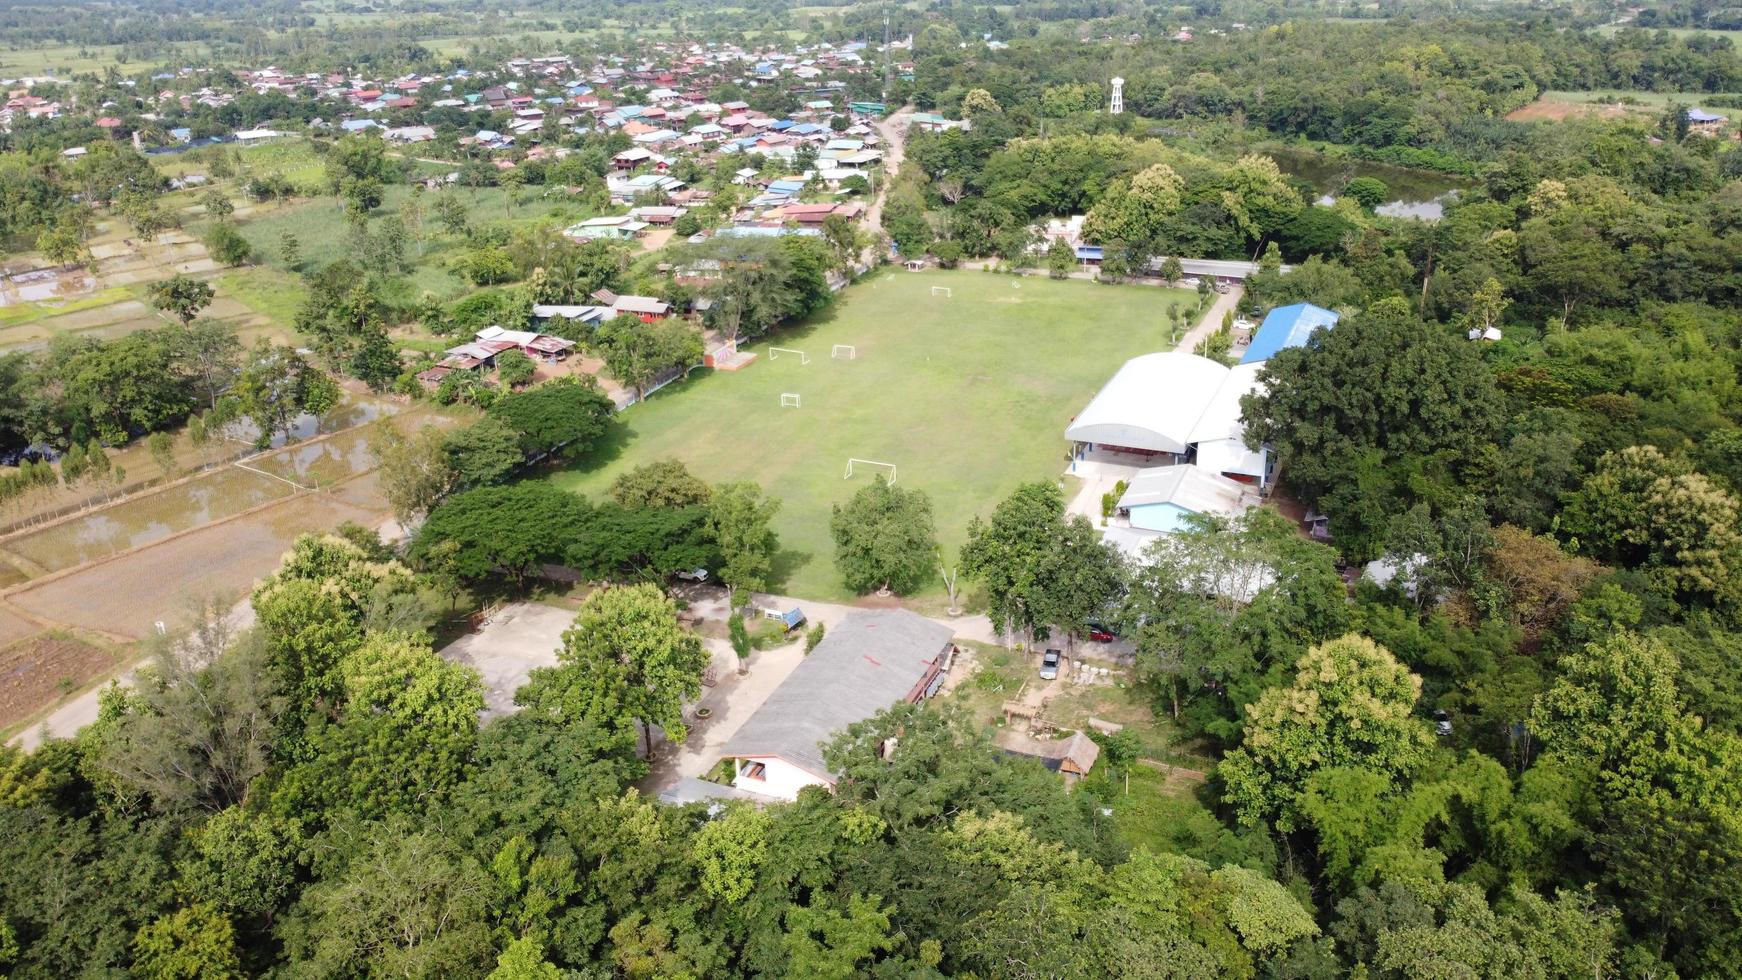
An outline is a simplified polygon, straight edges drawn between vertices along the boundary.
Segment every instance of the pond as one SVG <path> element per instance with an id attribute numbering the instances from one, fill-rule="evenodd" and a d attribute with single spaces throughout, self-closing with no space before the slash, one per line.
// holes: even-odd
<path id="1" fill-rule="evenodd" d="M 1444 206 L 1459 190 L 1470 186 L 1468 181 L 1447 175 L 1358 160 L 1332 158 L 1316 151 L 1288 148 L 1278 148 L 1262 151 L 1274 159 L 1283 172 L 1308 182 L 1320 193 L 1319 203 L 1328 204 L 1334 202 L 1335 196 L 1350 179 L 1363 176 L 1376 178 L 1386 184 L 1390 198 L 1374 210 L 1384 216 L 1436 220 L 1443 215 Z"/>

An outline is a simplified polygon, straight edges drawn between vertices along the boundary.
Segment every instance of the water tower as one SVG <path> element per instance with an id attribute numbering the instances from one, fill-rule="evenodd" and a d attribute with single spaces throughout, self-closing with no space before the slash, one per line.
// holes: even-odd
<path id="1" fill-rule="evenodd" d="M 1122 91 L 1124 79 L 1120 77 L 1113 77 L 1110 82 L 1111 86 L 1111 93 L 1108 113 L 1114 115 L 1123 114 L 1123 95 Z"/>

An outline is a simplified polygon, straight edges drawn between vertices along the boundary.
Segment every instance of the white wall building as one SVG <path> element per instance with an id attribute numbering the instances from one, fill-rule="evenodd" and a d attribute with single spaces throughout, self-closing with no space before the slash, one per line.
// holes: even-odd
<path id="1" fill-rule="evenodd" d="M 1241 365 L 1231 368 L 1195 354 L 1164 352 L 1135 357 L 1124 365 L 1067 428 L 1065 437 L 1078 445 L 1079 453 L 1102 450 L 1158 456 L 1157 463 L 1194 462 L 1211 472 L 1262 486 L 1269 478 L 1267 451 L 1245 445 L 1239 399 L 1260 389 L 1258 379 L 1262 364 Z"/>

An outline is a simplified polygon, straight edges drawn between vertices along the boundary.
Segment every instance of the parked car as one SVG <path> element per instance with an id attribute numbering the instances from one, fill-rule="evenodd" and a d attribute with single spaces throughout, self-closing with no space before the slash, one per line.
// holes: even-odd
<path id="1" fill-rule="evenodd" d="M 1437 735 L 1441 737 L 1450 737 L 1453 733 L 1453 727 L 1448 712 L 1440 708 L 1433 713 Z"/>
<path id="2" fill-rule="evenodd" d="M 1062 652 L 1057 649 L 1049 649 L 1044 652 L 1040 673 L 1041 679 L 1050 681 L 1056 679 L 1059 675 L 1060 666 L 1062 659 Z"/>
<path id="3" fill-rule="evenodd" d="M 1090 623 L 1086 626 L 1090 641 L 1101 643 L 1111 643 L 1116 639 L 1116 635 L 1109 629 L 1101 624 Z"/>
<path id="4" fill-rule="evenodd" d="M 705 568 L 697 568 L 688 570 L 678 571 L 676 577 L 685 581 L 699 583 L 703 583 L 707 581 L 709 577 L 709 571 Z"/>

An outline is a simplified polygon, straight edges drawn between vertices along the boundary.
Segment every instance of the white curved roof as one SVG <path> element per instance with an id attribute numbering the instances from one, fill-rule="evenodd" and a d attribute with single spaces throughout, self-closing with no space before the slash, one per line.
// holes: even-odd
<path id="1" fill-rule="evenodd" d="M 1230 373 L 1228 367 L 1194 354 L 1167 352 L 1139 356 L 1126 362 L 1065 431 L 1066 439 L 1161 452 L 1184 454 L 1199 421 Z"/>
<path id="2" fill-rule="evenodd" d="M 1226 376 L 1203 410 L 1191 433 L 1189 442 L 1198 443 L 1227 439 L 1240 439 L 1243 435 L 1240 401 L 1246 393 L 1262 390 L 1257 378 L 1264 365 L 1261 361 L 1249 364 L 1241 364 L 1227 370 Z"/>

